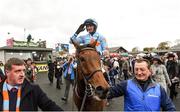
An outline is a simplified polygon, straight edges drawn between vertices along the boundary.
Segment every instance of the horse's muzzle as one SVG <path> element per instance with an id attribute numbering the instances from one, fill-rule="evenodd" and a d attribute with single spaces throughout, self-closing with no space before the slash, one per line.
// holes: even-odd
<path id="1" fill-rule="evenodd" d="M 105 89 L 101 86 L 98 86 L 97 88 L 96 86 L 95 93 L 100 99 L 106 99 L 107 98 L 107 94 L 109 90 L 110 89 Z"/>

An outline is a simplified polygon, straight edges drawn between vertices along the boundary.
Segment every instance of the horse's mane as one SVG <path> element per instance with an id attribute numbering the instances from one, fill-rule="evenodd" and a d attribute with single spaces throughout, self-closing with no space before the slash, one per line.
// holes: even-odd
<path id="1" fill-rule="evenodd" d="M 81 51 L 88 50 L 95 50 L 96 51 L 95 47 L 93 47 L 93 46 L 89 44 L 84 44 L 86 45 L 82 45 L 77 48 L 79 49 L 76 49 L 77 53 L 80 53 Z"/>

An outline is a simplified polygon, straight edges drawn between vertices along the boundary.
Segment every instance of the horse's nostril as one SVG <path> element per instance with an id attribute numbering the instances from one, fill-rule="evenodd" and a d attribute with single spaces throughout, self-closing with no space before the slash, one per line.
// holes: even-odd
<path id="1" fill-rule="evenodd" d="M 96 91 L 99 92 L 106 93 L 110 90 L 109 89 L 105 89 L 101 86 L 97 86 L 99 87 L 96 87 Z"/>
<path id="2" fill-rule="evenodd" d="M 97 88 L 96 86 L 95 93 L 98 94 L 100 96 L 102 96 L 104 92 L 104 90 L 102 86 L 98 86 Z"/>
<path id="3" fill-rule="evenodd" d="M 98 86 L 97 88 L 96 86 L 96 91 L 103 91 L 103 87 L 102 86 Z"/>
<path id="4" fill-rule="evenodd" d="M 104 93 L 108 93 L 109 89 L 105 89 L 104 92 Z"/>
<path id="5" fill-rule="evenodd" d="M 96 87 L 95 92 L 101 99 L 105 99 L 107 95 L 109 89 L 105 89 L 101 86 L 97 86 L 99 87 Z"/>

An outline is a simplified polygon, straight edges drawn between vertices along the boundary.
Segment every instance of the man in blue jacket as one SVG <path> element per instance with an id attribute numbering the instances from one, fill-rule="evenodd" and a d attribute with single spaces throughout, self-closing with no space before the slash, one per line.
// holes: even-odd
<path id="1" fill-rule="evenodd" d="M 64 75 L 66 87 L 65 90 L 64 97 L 61 98 L 62 100 L 67 101 L 68 99 L 70 87 L 70 85 L 74 86 L 75 71 L 75 67 L 76 67 L 74 62 L 73 57 L 70 56 L 67 62 L 66 62 L 62 65 L 64 70 Z"/>
<path id="2" fill-rule="evenodd" d="M 93 19 L 89 19 L 85 20 L 83 24 L 81 24 L 75 33 L 71 38 L 72 40 L 78 42 L 81 46 L 81 44 L 85 45 L 83 44 L 89 44 L 93 43 L 97 38 L 96 50 L 102 55 L 106 55 L 105 56 L 109 54 L 108 49 L 108 48 L 105 37 L 100 34 L 96 31 L 98 26 L 98 23 Z M 86 29 L 88 33 L 89 34 L 83 35 L 78 37 L 79 33 L 85 30 L 86 27 Z M 71 44 L 71 41 L 70 42 Z"/>
<path id="3" fill-rule="evenodd" d="M 135 77 L 132 79 L 125 81 L 123 81 L 115 86 L 110 88 L 110 92 L 108 96 L 108 99 L 110 99 L 114 97 L 118 97 L 124 95 L 124 110 L 127 111 L 160 111 L 162 107 L 163 112 L 164 111 L 175 111 L 176 109 L 173 103 L 166 93 L 163 87 L 162 87 L 158 84 L 154 82 L 151 79 L 150 63 L 145 59 L 137 59 L 135 63 Z"/>

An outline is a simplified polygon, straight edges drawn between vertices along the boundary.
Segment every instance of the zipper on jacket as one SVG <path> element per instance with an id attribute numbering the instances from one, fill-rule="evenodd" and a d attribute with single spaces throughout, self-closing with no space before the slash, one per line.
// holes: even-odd
<path id="1" fill-rule="evenodd" d="M 145 100 L 145 96 L 143 92 L 143 96 L 142 100 L 144 101 Z"/>

